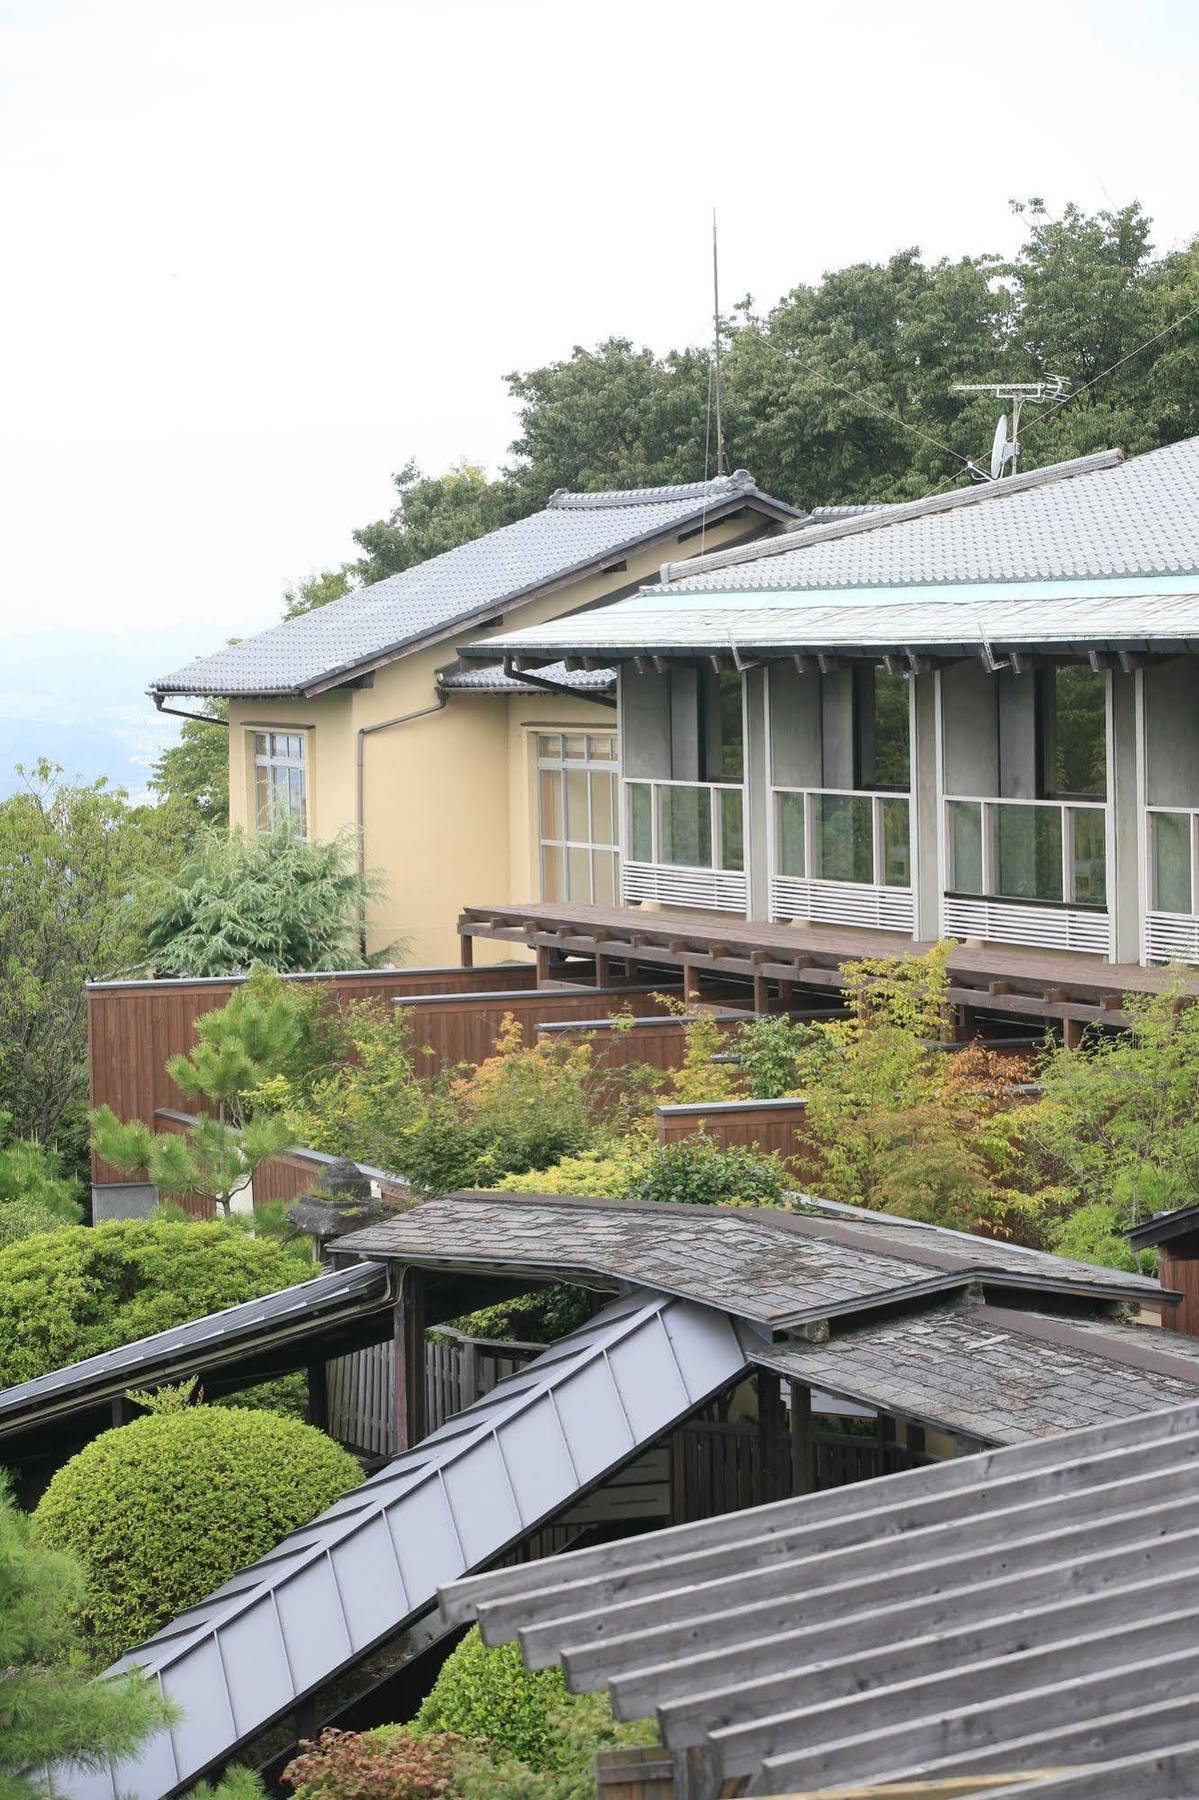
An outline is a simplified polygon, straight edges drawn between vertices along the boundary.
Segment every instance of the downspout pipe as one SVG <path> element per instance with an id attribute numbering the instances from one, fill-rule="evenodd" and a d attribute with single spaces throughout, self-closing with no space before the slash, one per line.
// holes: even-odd
<path id="1" fill-rule="evenodd" d="M 439 689 L 435 703 L 367 726 L 360 726 L 357 731 L 356 758 L 356 815 L 357 861 L 359 878 L 364 881 L 366 873 L 364 837 L 364 767 L 366 738 L 440 712 L 446 708 L 448 696 L 445 691 Z M 359 936 L 361 955 L 366 956 L 366 925 L 365 896 L 359 902 Z"/>
<path id="2" fill-rule="evenodd" d="M 209 714 L 203 714 L 166 705 L 161 695 L 156 692 L 152 693 L 157 712 L 185 719 L 229 728 L 229 719 Z"/>
<path id="3" fill-rule="evenodd" d="M 567 684 L 553 681 L 526 669 L 517 669 L 511 655 L 503 658 L 503 672 L 507 678 L 527 684 L 538 689 L 574 700 L 588 702 L 616 711 L 618 703 L 615 698 L 596 692 L 575 688 Z"/>

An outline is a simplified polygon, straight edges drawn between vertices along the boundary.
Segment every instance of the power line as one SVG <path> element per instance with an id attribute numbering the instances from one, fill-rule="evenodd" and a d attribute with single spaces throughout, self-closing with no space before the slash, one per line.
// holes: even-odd
<path id="1" fill-rule="evenodd" d="M 1054 411 L 1043 416 L 1029 427 L 1030 432 L 1045 424 L 1081 394 L 1087 391 L 1123 365 L 1191 319 L 1199 315 L 1199 303 L 1171 323 L 1120 358 L 1110 366 L 1063 398 Z"/>

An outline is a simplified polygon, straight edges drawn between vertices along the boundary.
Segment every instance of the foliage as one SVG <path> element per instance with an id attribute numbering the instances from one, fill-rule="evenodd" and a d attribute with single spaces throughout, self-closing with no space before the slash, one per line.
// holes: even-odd
<path id="1" fill-rule="evenodd" d="M 197 1400 L 199 1391 L 198 1377 L 192 1377 L 176 1384 L 166 1384 L 152 1391 L 132 1389 L 127 1391 L 126 1398 L 146 1412 L 154 1414 L 167 1414 L 185 1411 Z"/>
<path id="2" fill-rule="evenodd" d="M 100 1352 L 278 1290 L 312 1275 L 307 1250 L 249 1236 L 220 1223 L 163 1223 L 114 1220 L 91 1227 L 69 1226 L 47 1235 L 27 1238 L 0 1251 L 0 1387 L 7 1387 Z"/>
<path id="3" fill-rule="evenodd" d="M 1039 1075 L 1043 1097 L 1020 1115 L 1025 1150 L 1044 1179 L 1060 1185 L 1073 1205 L 1099 1203 L 1111 1207 L 1122 1224 L 1133 1224 L 1153 1212 L 1192 1202 L 1199 1182 L 1199 1007 L 1181 1004 L 1181 983 L 1172 983 L 1159 995 L 1127 995 L 1122 1003 L 1129 1023 L 1126 1032 L 1111 1037 L 1088 1036 L 1079 1048 L 1049 1048 Z"/>
<path id="4" fill-rule="evenodd" d="M 1050 1246 L 1056 1254 L 1075 1260 L 1132 1272 L 1153 1272 L 1153 1254 L 1147 1252 L 1139 1258 L 1122 1234 L 1123 1220 L 1119 1211 L 1112 1203 L 1094 1201 L 1078 1207 L 1052 1227 L 1049 1234 Z"/>
<path id="5" fill-rule="evenodd" d="M 299 1076 L 310 1069 L 324 1042 L 315 997 L 260 971 L 234 992 L 224 1007 L 200 1015 L 195 1024 L 195 1044 L 190 1055 L 177 1054 L 168 1061 L 167 1073 L 186 1098 L 206 1103 L 186 1136 L 179 1132 L 154 1133 L 140 1120 L 121 1122 L 107 1105 L 92 1113 L 92 1144 L 102 1159 L 123 1174 L 135 1177 L 142 1172 L 168 1201 L 191 1196 L 211 1197 L 226 1214 L 261 1162 L 287 1148 L 293 1140 L 287 1117 L 255 1106 L 255 1094 L 273 1077 Z"/>
<path id="6" fill-rule="evenodd" d="M 16 1200 L 0 1208 L 0 1250 L 27 1238 L 63 1229 L 67 1223 L 61 1216 L 33 1201 Z"/>
<path id="7" fill-rule="evenodd" d="M 85 785 L 67 783 L 60 768 L 43 761 L 22 773 L 24 786 L 0 804 L 0 1004 L 0 1104 L 17 1136 L 75 1153 L 83 1149 L 86 1094 L 86 981 L 127 972 L 138 955 L 138 934 L 130 894 L 144 874 L 163 860 L 162 834 L 152 809 L 131 809 L 121 791 L 109 789 L 103 781 Z"/>
<path id="8" fill-rule="evenodd" d="M 360 947 L 366 908 L 379 892 L 378 878 L 357 872 L 355 836 L 349 830 L 328 841 L 308 841 L 287 828 L 269 833 L 207 832 L 182 864 L 145 884 L 141 900 L 141 947 L 144 960 L 159 975 L 207 977 L 242 973 L 256 966 L 284 972 L 352 969 L 378 964 L 397 948 L 393 944 L 367 958 Z"/>
<path id="9" fill-rule="evenodd" d="M 759 1099 L 781 1098 L 797 1093 L 801 1063 L 810 1078 L 814 1071 L 815 1055 L 824 1041 L 814 1027 L 781 1015 L 764 1014 L 744 1023 L 737 1031 L 734 1047 L 739 1071 L 752 1097 Z"/>
<path id="10" fill-rule="evenodd" d="M 228 701 L 212 698 L 202 703 L 212 722 L 196 718 L 184 719 L 177 742 L 163 750 L 154 765 L 149 785 L 156 795 L 159 805 L 174 814 L 169 824 L 176 831 L 194 833 L 197 828 L 227 828 L 229 821 L 229 754 Z"/>
<path id="11" fill-rule="evenodd" d="M 786 1187 L 786 1170 L 778 1157 L 738 1146 L 722 1149 L 714 1139 L 702 1132 L 668 1144 L 652 1146 L 640 1170 L 632 1178 L 626 1191 L 629 1199 L 648 1202 L 767 1206 L 781 1205 Z"/>
<path id="12" fill-rule="evenodd" d="M 567 1284 L 553 1283 L 475 1311 L 454 1321 L 455 1328 L 474 1337 L 542 1343 L 550 1343 L 585 1324 L 591 1315 L 593 1297 L 588 1290 Z"/>
<path id="13" fill-rule="evenodd" d="M 254 1099 L 288 1115 L 294 1140 L 328 1154 L 343 1154 L 374 1167 L 392 1168 L 400 1131 L 418 1118 L 423 1105 L 417 1065 L 419 1054 L 412 1043 L 411 1012 L 366 999 L 348 1006 L 331 1026 L 327 1054 L 322 1062 L 260 1084 Z"/>
<path id="14" fill-rule="evenodd" d="M 0 1249 L 31 1235 L 55 1230 L 83 1219 L 82 1194 L 78 1183 L 64 1175 L 61 1156 L 32 1141 L 16 1139 L 0 1142 Z M 0 1141 L 3 1137 L 6 1120 L 0 1113 Z"/>
<path id="15" fill-rule="evenodd" d="M 663 1097 L 672 1103 L 695 1104 L 719 1101 L 735 1097 L 741 1089 L 736 1072 L 727 1065 L 715 1062 L 714 1058 L 726 1048 L 725 1036 L 713 1014 L 703 1012 L 691 1017 L 685 1004 L 672 996 L 661 996 L 664 1006 L 677 1016 L 688 1018 L 683 1027 L 684 1049 L 682 1066 L 668 1073 Z"/>
<path id="16" fill-rule="evenodd" d="M 252 1769 L 236 1764 L 227 1767 L 216 1783 L 201 1782 L 189 1790 L 187 1800 L 266 1800 L 266 1789 L 260 1776 Z"/>
<path id="17" fill-rule="evenodd" d="M 300 1754 L 287 1764 L 281 1778 L 300 1800 L 432 1800 L 453 1793 L 453 1778 L 463 1739 L 445 1731 L 422 1736 L 386 1730 L 358 1734 L 326 1728 L 316 1742 L 301 1741 Z"/>
<path id="18" fill-rule="evenodd" d="M 545 1769 L 554 1765 L 556 1752 L 552 1725 L 566 1692 L 560 1668 L 531 1672 L 525 1669 L 516 1643 L 485 1647 L 476 1626 L 471 1628 L 444 1664 L 415 1721 L 418 1728 L 486 1739 L 489 1744 L 518 1757 L 534 1769 Z"/>
<path id="19" fill-rule="evenodd" d="M 40 1542 L 28 1517 L 20 1512 L 0 1483 L 0 1795 L 5 1800 L 46 1800 L 45 1769 L 61 1762 L 76 1761 L 89 1771 L 105 1771 L 109 1762 L 134 1754 L 146 1738 L 172 1716 L 151 1684 L 136 1673 L 110 1682 L 94 1683 L 78 1665 L 75 1616 L 83 1598 L 83 1574 L 74 1559 Z"/>
<path id="20" fill-rule="evenodd" d="M 507 1176 L 492 1184 L 497 1191 L 528 1192 L 581 1196 L 620 1197 L 626 1194 L 631 1180 L 644 1162 L 644 1148 L 635 1138 L 607 1144 L 563 1158 L 551 1167 Z"/>
<path id="21" fill-rule="evenodd" d="M 152 1414 L 98 1436 L 54 1475 L 34 1514 L 40 1541 L 78 1556 L 88 1576 L 88 1588 L 81 1611 L 88 1643 L 97 1660 L 111 1661 L 228 1579 L 358 1484 L 362 1476 L 355 1459 L 313 1427 L 265 1413 L 193 1406 L 189 1410 Z"/>

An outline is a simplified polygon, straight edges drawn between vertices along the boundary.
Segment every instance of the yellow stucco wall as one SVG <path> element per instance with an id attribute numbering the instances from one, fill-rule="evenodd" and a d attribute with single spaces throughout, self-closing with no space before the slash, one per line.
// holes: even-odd
<path id="1" fill-rule="evenodd" d="M 506 903 L 539 897 L 531 728 L 611 729 L 616 713 L 592 703 L 550 695 L 511 697 L 457 693 L 441 712 L 364 737 L 364 842 L 367 867 L 380 872 L 383 890 L 370 919 L 369 944 L 373 950 L 400 939 L 408 941 L 405 960 L 417 967 L 458 962 L 457 916 L 464 904 Z M 697 539 L 629 557 L 627 570 L 579 581 L 512 610 L 487 633 L 472 627 L 376 671 L 372 685 L 331 692 L 308 701 L 234 700 L 230 710 L 230 798 L 232 823 L 253 828 L 251 728 L 257 724 L 307 732 L 309 834 L 324 840 L 355 824 L 358 730 L 433 704 L 437 700 L 436 671 L 455 660 L 459 645 L 561 616 L 656 574 L 661 561 L 699 552 Z M 710 551 L 747 535 L 745 518 L 708 529 L 704 548 Z M 503 961 L 513 954 L 506 945 L 476 943 L 477 955 Z"/>

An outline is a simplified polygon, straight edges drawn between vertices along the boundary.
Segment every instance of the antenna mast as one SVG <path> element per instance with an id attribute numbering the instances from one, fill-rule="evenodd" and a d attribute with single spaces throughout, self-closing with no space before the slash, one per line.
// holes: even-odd
<path id="1" fill-rule="evenodd" d="M 1026 403 L 1038 404 L 1063 401 L 1066 377 L 1050 375 L 1046 380 L 1032 383 L 997 383 L 955 384 L 953 391 L 961 393 L 992 393 L 998 400 L 1010 403 L 1011 409 L 1010 429 L 1006 414 L 998 420 L 991 454 L 990 479 L 995 481 L 1018 472 L 1019 450 L 1019 426 L 1022 407 Z M 970 464 L 972 474 L 985 475 L 983 471 Z"/>
<path id="2" fill-rule="evenodd" d="M 715 420 L 716 432 L 716 476 L 720 477 L 726 474 L 724 443 L 722 428 L 721 395 L 721 353 L 718 266 L 717 219 L 714 208 L 712 230 L 714 322 Z"/>

